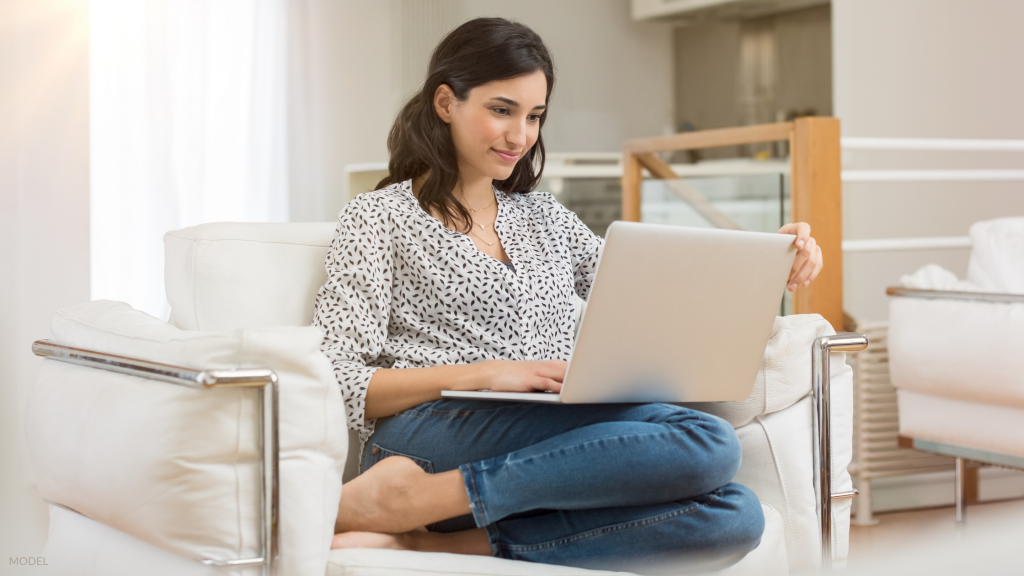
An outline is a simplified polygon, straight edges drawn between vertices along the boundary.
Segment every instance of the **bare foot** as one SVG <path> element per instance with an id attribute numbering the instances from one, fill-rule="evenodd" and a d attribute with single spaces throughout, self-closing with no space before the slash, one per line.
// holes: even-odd
<path id="1" fill-rule="evenodd" d="M 405 540 L 402 535 L 367 532 L 344 532 L 346 533 L 335 534 L 332 540 L 331 549 L 367 548 L 404 550 L 410 549 L 402 545 Z"/>
<path id="2" fill-rule="evenodd" d="M 470 512 L 468 499 L 460 472 L 455 470 L 438 474 L 428 474 L 411 459 L 400 456 L 393 456 L 380 461 L 368 470 L 343 486 L 335 530 L 336 535 L 347 532 L 365 532 L 391 534 L 401 534 L 435 522 Z"/>
<path id="3" fill-rule="evenodd" d="M 489 556 L 492 552 L 486 532 L 482 528 L 446 534 L 431 533 L 422 528 L 401 534 L 391 534 L 367 532 L 348 532 L 334 535 L 330 549 L 366 548 L 441 552 Z"/>

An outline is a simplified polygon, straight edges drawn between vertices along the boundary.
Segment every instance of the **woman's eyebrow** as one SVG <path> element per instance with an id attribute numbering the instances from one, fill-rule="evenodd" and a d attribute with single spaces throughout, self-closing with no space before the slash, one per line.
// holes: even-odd
<path id="1" fill-rule="evenodd" d="M 492 100 L 497 100 L 510 106 L 518 108 L 520 105 L 519 103 L 507 97 L 498 96 L 496 97 L 492 97 Z M 533 108 L 533 110 L 541 110 L 546 109 L 546 105 L 538 105 Z"/>

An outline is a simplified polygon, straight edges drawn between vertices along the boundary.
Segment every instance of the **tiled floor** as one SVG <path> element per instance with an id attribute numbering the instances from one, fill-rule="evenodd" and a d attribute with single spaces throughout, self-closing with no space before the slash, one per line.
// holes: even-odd
<path id="1" fill-rule="evenodd" d="M 1018 556 L 1024 548 L 1024 499 L 972 505 L 967 509 L 967 524 L 964 531 L 958 532 L 954 522 L 954 509 L 950 507 L 881 514 L 876 516 L 880 523 L 874 526 L 851 526 L 850 537 L 849 567 L 856 573 L 862 572 L 857 568 L 869 568 L 880 563 L 892 565 L 892 559 L 899 559 L 901 564 L 916 557 L 938 557 L 952 549 L 958 549 L 958 556 L 970 555 L 974 552 L 982 553 L 986 543 L 1004 540 L 1019 541 L 1020 545 L 1006 551 Z M 995 550 L 1006 550 L 1002 545 Z M 955 573 L 951 565 L 949 573 Z M 989 573 L 1002 573 L 998 570 Z"/>

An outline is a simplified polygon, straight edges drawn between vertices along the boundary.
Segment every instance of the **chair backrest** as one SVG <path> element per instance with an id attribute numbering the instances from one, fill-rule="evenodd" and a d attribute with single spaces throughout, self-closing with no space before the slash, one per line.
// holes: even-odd
<path id="1" fill-rule="evenodd" d="M 326 278 L 324 262 L 334 234 L 335 223 L 211 223 L 170 232 L 165 235 L 165 287 L 171 310 L 170 323 L 184 330 L 218 331 L 249 327 L 283 325 L 311 325 L 315 295 Z"/>
<path id="2" fill-rule="evenodd" d="M 165 287 L 171 310 L 170 323 L 184 330 L 225 331 L 246 328 L 287 325 L 306 326 L 312 324 L 315 296 L 326 279 L 325 259 L 334 235 L 335 223 L 313 223 L 211 223 L 169 232 L 165 236 Z M 345 467 L 344 480 L 352 479 L 358 472 L 359 439 L 353 433 L 349 438 L 349 457 Z"/>
<path id="3" fill-rule="evenodd" d="M 972 225 L 970 231 L 972 247 L 967 277 L 968 280 L 986 290 L 1003 293 L 1024 294 L 1024 217 L 1007 217 L 991 220 L 978 222 Z"/>

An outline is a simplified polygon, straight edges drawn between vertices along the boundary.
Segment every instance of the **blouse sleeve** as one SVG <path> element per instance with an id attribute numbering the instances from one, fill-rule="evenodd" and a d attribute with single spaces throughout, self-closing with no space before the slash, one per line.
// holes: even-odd
<path id="1" fill-rule="evenodd" d="M 576 214 L 556 201 L 553 196 L 548 195 L 555 212 L 556 220 L 565 232 L 574 275 L 574 287 L 577 295 L 583 300 L 587 300 L 597 271 L 597 266 L 604 240 L 592 232 L 589 227 L 582 222 Z"/>
<path id="2" fill-rule="evenodd" d="M 393 258 L 388 215 L 356 197 L 340 214 L 335 236 L 326 259 L 327 280 L 319 290 L 316 298 L 313 324 L 320 327 L 325 334 L 322 350 L 332 363 L 336 379 L 341 386 L 350 428 L 359 431 L 362 437 L 372 432 L 373 421 L 365 421 L 365 401 L 369 380 L 378 367 L 368 366 L 380 355 L 387 338 L 392 289 Z"/>

